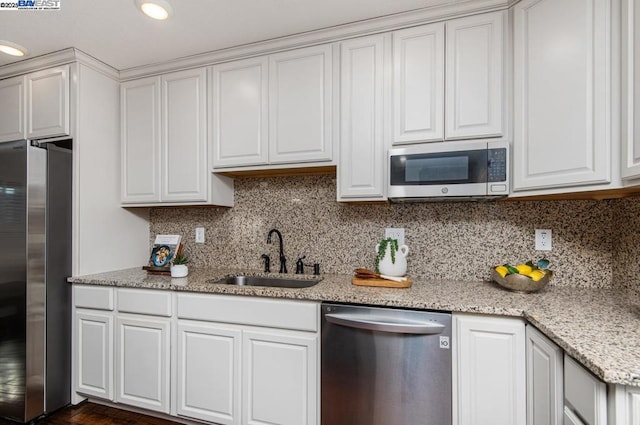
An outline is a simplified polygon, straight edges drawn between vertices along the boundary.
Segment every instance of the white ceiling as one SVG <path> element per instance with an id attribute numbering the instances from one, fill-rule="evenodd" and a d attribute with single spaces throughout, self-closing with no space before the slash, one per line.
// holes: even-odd
<path id="1" fill-rule="evenodd" d="M 174 10 L 173 16 L 168 21 L 155 21 L 142 14 L 135 6 L 133 0 L 60 0 L 60 11 L 38 11 L 34 10 L 0 11 L 0 39 L 17 43 L 27 48 L 31 57 L 71 47 L 75 47 L 120 70 L 245 44 L 279 37 L 446 3 L 454 3 L 461 0 L 169 0 Z M 20 60 L 0 53 L 0 66 Z"/>

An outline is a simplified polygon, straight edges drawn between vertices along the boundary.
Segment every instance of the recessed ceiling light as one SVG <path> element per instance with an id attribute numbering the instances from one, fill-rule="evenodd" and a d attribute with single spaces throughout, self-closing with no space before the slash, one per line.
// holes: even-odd
<path id="1" fill-rule="evenodd" d="M 173 12 L 171 5 L 167 1 L 163 0 L 135 0 L 136 6 L 145 14 L 150 17 L 154 19 L 160 20 L 164 20 L 168 18 Z"/>
<path id="2" fill-rule="evenodd" d="M 17 44 L 8 41 L 0 40 L 0 52 L 13 56 L 20 57 L 27 55 L 27 49 Z"/>

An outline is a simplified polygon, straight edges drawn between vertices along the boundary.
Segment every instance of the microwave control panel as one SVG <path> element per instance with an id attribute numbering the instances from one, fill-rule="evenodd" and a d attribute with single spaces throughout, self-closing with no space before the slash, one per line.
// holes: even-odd
<path id="1" fill-rule="evenodd" d="M 506 181 L 507 165 L 507 149 L 503 148 L 499 148 L 495 149 L 488 149 L 488 172 L 487 174 L 488 182 L 502 182 Z"/>

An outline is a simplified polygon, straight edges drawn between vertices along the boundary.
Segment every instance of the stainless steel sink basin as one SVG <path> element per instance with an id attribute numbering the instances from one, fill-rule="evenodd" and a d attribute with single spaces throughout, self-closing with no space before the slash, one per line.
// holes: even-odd
<path id="1" fill-rule="evenodd" d="M 294 288 L 305 288 L 313 286 L 322 280 L 321 278 L 311 279 L 296 279 L 275 277 L 263 276 L 250 276 L 239 275 L 227 277 L 215 283 L 222 283 L 243 286 L 258 286 L 271 287 Z"/>

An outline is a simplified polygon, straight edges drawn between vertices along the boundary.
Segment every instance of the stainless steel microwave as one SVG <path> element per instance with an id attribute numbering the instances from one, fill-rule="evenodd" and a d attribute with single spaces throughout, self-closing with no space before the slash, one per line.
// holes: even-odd
<path id="1" fill-rule="evenodd" d="M 509 195 L 509 143 L 501 140 L 488 140 L 482 141 L 438 142 L 389 149 L 389 174 L 388 194 L 389 200 L 397 202 L 418 201 L 495 199 Z"/>

